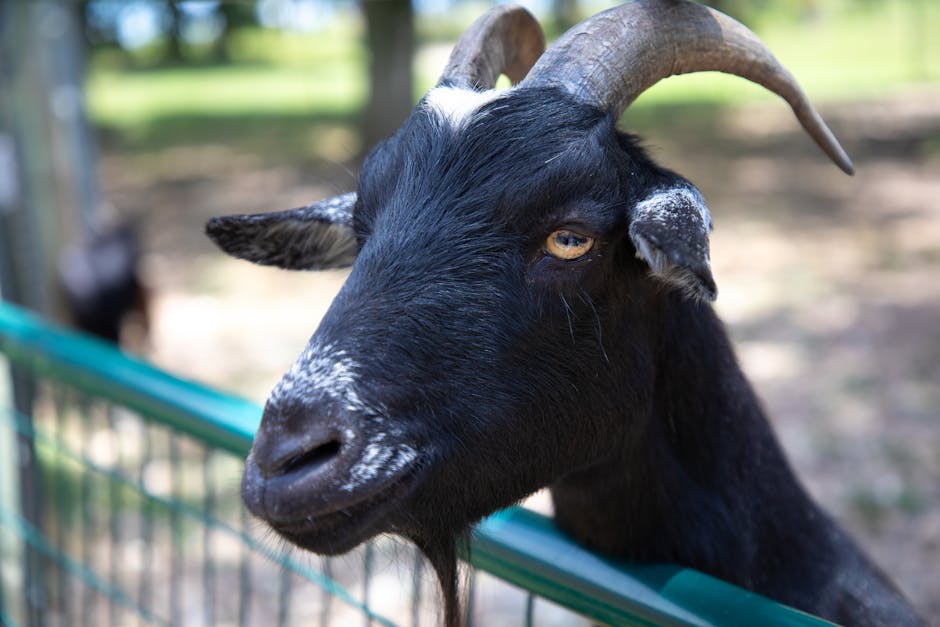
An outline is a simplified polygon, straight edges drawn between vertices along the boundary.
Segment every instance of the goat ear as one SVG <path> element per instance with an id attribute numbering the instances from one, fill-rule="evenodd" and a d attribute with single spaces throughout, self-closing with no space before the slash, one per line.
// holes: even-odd
<path id="1" fill-rule="evenodd" d="M 232 256 L 263 265 L 272 265 L 287 269 L 314 270 L 345 267 L 352 264 L 357 254 L 357 244 L 352 225 L 352 209 L 356 202 L 356 193 L 348 193 L 302 207 L 285 211 L 250 215 L 238 215 L 213 218 L 206 224 L 206 234 L 224 251 Z"/>
<path id="2" fill-rule="evenodd" d="M 699 190 L 690 183 L 678 177 L 668 185 L 656 187 L 634 207 L 629 233 L 638 255 L 648 263 L 654 275 L 667 283 L 680 289 L 692 298 L 714 301 L 717 295 L 717 288 L 710 269 L 708 233 L 713 229 L 709 210 Z"/>

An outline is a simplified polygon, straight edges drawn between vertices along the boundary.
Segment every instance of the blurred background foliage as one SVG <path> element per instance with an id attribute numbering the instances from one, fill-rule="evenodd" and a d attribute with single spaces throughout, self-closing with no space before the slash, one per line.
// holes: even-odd
<path id="1" fill-rule="evenodd" d="M 82 12 L 90 55 L 87 89 L 89 110 L 94 122 L 139 149 L 186 139 L 199 142 L 230 124 L 238 126 L 249 117 L 274 117 L 289 137 L 291 121 L 297 118 L 351 119 L 369 101 L 369 62 L 402 57 L 387 50 L 402 43 L 394 38 L 367 39 L 369 6 L 411 5 L 400 0 L 358 3 L 345 0 L 265 0 L 231 3 L 206 0 L 173 3 L 157 0 L 84 0 L 76 9 Z M 929 36 L 940 31 L 940 11 L 927 0 L 717 0 L 709 3 L 753 27 L 793 72 L 816 101 L 874 96 L 903 85 L 940 79 L 940 38 Z M 414 21 L 413 83 L 409 93 L 402 93 L 402 81 L 378 87 L 386 107 L 403 99 L 413 103 L 433 84 L 456 37 L 489 3 L 466 0 L 414 0 L 414 10 L 380 18 L 374 30 L 394 30 L 403 21 Z M 694 76 L 667 82 L 646 94 L 636 107 L 705 101 L 724 104 L 774 97 L 744 81 L 706 76 Z M 610 5 L 610 1 L 534 0 L 526 3 L 544 20 L 551 40 L 567 25 Z M 398 115 L 367 139 L 372 140 L 393 130 L 407 111 L 398 106 Z M 271 138 L 286 139 L 276 131 Z"/>

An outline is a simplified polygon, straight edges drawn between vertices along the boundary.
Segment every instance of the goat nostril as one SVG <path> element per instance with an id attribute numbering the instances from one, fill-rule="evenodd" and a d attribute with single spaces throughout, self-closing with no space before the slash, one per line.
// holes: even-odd
<path id="1" fill-rule="evenodd" d="M 277 469 L 278 474 L 288 474 L 298 470 L 302 470 L 309 472 L 325 465 L 341 451 L 341 443 L 336 440 L 331 440 L 286 459 L 281 463 Z"/>

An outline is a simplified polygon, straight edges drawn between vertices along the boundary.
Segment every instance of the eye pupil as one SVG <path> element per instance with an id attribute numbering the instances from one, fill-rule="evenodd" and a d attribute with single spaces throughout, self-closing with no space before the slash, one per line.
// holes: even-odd
<path id="1" fill-rule="evenodd" d="M 572 260 L 582 257 L 590 251 L 594 242 L 593 238 L 565 229 L 561 229 L 552 233 L 546 241 L 545 246 L 548 253 L 557 258 L 567 260 Z"/>
<path id="2" fill-rule="evenodd" d="M 555 240 L 557 244 L 563 247 L 575 248 L 583 246 L 587 242 L 586 238 L 578 236 L 568 231 L 561 231 L 557 233 Z"/>

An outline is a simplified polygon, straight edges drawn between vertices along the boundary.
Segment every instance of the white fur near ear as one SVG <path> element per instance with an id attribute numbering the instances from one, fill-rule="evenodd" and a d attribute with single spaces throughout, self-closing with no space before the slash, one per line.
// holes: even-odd
<path id="1" fill-rule="evenodd" d="M 636 249 L 637 256 L 645 260 L 656 277 L 678 288 L 689 297 L 710 300 L 716 299 L 717 291 L 711 272 L 709 255 L 708 234 L 713 227 L 709 210 L 699 191 L 689 184 L 656 190 L 635 206 L 630 228 L 630 236 Z"/>
<path id="2" fill-rule="evenodd" d="M 698 226 L 706 233 L 710 232 L 713 227 L 710 212 L 699 190 L 691 186 L 658 190 L 636 205 L 634 212 L 634 220 L 653 221 L 676 224 L 698 216 Z"/>

